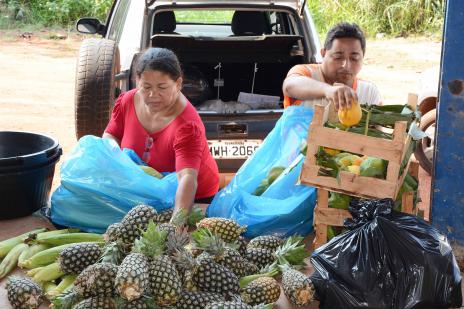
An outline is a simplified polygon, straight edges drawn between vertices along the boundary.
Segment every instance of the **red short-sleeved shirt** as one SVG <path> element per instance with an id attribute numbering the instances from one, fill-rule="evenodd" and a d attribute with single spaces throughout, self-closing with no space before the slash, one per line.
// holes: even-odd
<path id="1" fill-rule="evenodd" d="M 218 191 L 219 181 L 218 166 L 209 151 L 204 126 L 197 112 L 189 101 L 183 112 L 164 128 L 157 132 L 150 134 L 146 131 L 139 121 L 135 111 L 134 101 L 135 89 L 121 95 L 116 102 L 112 114 L 110 121 L 105 131 L 119 139 L 121 148 L 129 148 L 134 150 L 140 158 L 144 157 L 143 153 L 147 151 L 146 142 L 151 137 L 154 143 L 149 150 L 150 155 L 147 164 L 160 172 L 177 172 L 185 168 L 193 168 L 198 170 L 198 186 L 195 198 L 204 198 L 212 196 Z"/>

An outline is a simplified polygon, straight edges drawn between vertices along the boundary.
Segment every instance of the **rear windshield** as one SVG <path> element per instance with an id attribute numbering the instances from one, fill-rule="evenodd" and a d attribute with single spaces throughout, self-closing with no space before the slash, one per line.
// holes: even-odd
<path id="1" fill-rule="evenodd" d="M 239 11 L 227 9 L 197 9 L 193 10 L 182 10 L 164 11 L 155 13 L 153 22 L 154 26 L 152 34 L 177 34 L 198 37 L 225 37 L 234 36 L 257 35 L 290 34 L 295 34 L 288 13 L 280 11 Z M 156 26 L 162 24 L 162 27 Z"/>

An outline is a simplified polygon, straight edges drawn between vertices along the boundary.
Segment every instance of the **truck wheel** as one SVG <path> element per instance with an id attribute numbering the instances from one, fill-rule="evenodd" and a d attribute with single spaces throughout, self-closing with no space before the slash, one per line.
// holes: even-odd
<path id="1" fill-rule="evenodd" d="M 421 122 L 420 126 L 423 131 L 427 133 L 433 137 L 426 137 L 417 143 L 416 149 L 414 154 L 420 165 L 430 176 L 432 172 L 433 163 L 434 141 L 435 126 L 436 116 L 436 109 L 433 109 L 425 114 L 421 119 Z"/>
<path id="2" fill-rule="evenodd" d="M 115 41 L 104 39 L 85 39 L 82 44 L 79 51 L 79 56 L 76 71 L 75 96 L 75 122 L 76 136 L 78 139 L 85 135 L 90 135 L 101 136 L 109 120 L 116 96 L 119 92 L 118 84 L 115 80 L 115 75 L 119 73 L 120 69 L 119 51 Z"/>

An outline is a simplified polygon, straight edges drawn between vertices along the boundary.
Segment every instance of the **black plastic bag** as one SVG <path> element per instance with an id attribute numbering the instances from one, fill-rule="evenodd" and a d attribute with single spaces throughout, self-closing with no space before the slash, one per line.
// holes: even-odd
<path id="1" fill-rule="evenodd" d="M 425 221 L 414 216 L 392 211 L 394 203 L 392 199 L 372 200 L 355 200 L 350 203 L 350 209 L 353 219 L 346 220 L 345 225 L 351 230 L 336 237 L 313 253 L 311 260 L 315 270 L 311 277 L 316 289 L 316 294 L 320 301 L 320 308 L 396 308 L 400 309 L 413 308 L 441 308 L 460 307 L 462 303 L 461 282 L 460 271 L 447 239 Z"/>

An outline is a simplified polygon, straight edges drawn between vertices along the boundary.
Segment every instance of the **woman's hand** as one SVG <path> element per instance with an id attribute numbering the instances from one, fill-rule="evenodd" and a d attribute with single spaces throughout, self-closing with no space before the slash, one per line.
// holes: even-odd
<path id="1" fill-rule="evenodd" d="M 174 223 L 173 220 L 180 221 L 179 219 L 184 212 L 186 221 L 188 215 L 189 215 L 194 203 L 194 200 L 197 188 L 197 184 L 198 170 L 191 168 L 185 168 L 177 173 L 178 181 L 178 186 L 176 194 L 175 203 L 174 213 L 171 222 Z M 180 215 L 176 213 L 181 212 Z M 177 219 L 173 218 L 177 217 Z"/>

